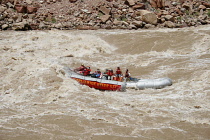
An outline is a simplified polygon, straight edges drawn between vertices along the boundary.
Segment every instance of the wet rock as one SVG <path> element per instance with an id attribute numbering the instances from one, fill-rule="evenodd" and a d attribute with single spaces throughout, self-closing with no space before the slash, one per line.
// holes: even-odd
<path id="1" fill-rule="evenodd" d="M 14 23 L 12 27 L 13 30 L 24 30 L 26 24 L 24 22 L 20 22 L 18 23 Z"/>
<path id="2" fill-rule="evenodd" d="M 137 27 L 137 28 L 141 28 L 143 26 L 143 22 L 141 21 L 134 21 L 131 23 Z"/>
<path id="3" fill-rule="evenodd" d="M 176 27 L 175 26 L 175 24 L 173 22 L 169 21 L 165 21 L 164 23 L 165 27 L 172 28 Z"/>
<path id="4" fill-rule="evenodd" d="M 71 54 L 67 55 L 63 57 L 75 57 Z"/>
<path id="5" fill-rule="evenodd" d="M 91 26 L 83 25 L 81 25 L 77 27 L 77 29 L 82 30 L 94 30 L 97 29 Z M 73 57 L 73 56 L 72 55 L 72 57 Z"/>
<path id="6" fill-rule="evenodd" d="M 2 27 L 3 30 L 7 29 L 9 26 L 8 24 L 3 24 Z"/>
<path id="7" fill-rule="evenodd" d="M 147 23 L 155 25 L 156 23 L 157 25 L 157 17 L 155 13 L 145 10 L 141 10 L 140 12 L 142 19 L 142 21 Z"/>
<path id="8" fill-rule="evenodd" d="M 194 106 L 194 108 L 199 109 L 202 107 L 200 106 Z"/>
<path id="9" fill-rule="evenodd" d="M 145 24 L 144 28 L 148 29 L 156 27 L 154 25 L 150 24 Z"/>

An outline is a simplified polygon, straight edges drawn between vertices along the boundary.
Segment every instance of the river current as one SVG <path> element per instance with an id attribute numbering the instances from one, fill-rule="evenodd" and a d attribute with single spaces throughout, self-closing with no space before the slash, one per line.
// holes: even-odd
<path id="1" fill-rule="evenodd" d="M 210 25 L 197 27 L 178 29 L 125 30 L 67 31 L 56 30 L 44 31 L 0 31 L 0 51 L 1 55 L 0 72 L 0 140 L 7 140 L 101 140 L 193 140 L 206 140 L 210 139 Z M 77 68 L 82 64 L 89 66 L 94 72 L 98 67 L 102 72 L 107 68 L 115 69 L 119 66 L 123 72 L 128 68 L 132 76 L 137 78 L 150 79 L 167 77 L 172 79 L 174 85 L 159 89 L 146 89 L 142 90 L 128 89 L 124 92 L 99 91 L 79 84 L 65 75 L 63 67 Z"/>

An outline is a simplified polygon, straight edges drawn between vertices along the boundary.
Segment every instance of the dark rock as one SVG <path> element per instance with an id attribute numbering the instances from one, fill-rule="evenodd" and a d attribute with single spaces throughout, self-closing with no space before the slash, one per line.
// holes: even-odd
<path id="1" fill-rule="evenodd" d="M 137 4 L 132 7 L 134 10 L 139 9 L 145 9 L 145 4 L 141 3 L 139 4 Z"/>
<path id="2" fill-rule="evenodd" d="M 165 0 L 150 0 L 150 3 L 153 8 L 164 8 L 165 6 Z"/>
<path id="3" fill-rule="evenodd" d="M 70 0 L 68 1 L 72 3 L 77 2 L 77 0 Z"/>
<path id="4" fill-rule="evenodd" d="M 15 5 L 15 9 L 16 9 L 18 13 L 26 13 L 27 9 L 25 6 L 19 5 Z"/>
<path id="5" fill-rule="evenodd" d="M 182 6 L 184 8 L 187 10 L 192 10 L 192 4 L 190 3 L 183 3 Z"/>
<path id="6" fill-rule="evenodd" d="M 125 3 L 129 5 L 130 6 L 131 6 L 135 5 L 135 1 L 133 0 L 126 0 Z"/>
<path id="7" fill-rule="evenodd" d="M 210 8 L 210 3 L 204 2 L 202 2 L 202 6 L 203 4 L 206 8 Z"/>

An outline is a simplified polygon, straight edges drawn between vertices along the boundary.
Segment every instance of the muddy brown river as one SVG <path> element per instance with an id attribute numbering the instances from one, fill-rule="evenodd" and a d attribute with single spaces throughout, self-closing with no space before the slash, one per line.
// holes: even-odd
<path id="1" fill-rule="evenodd" d="M 0 71 L 0 139 L 5 140 L 118 140 L 210 140 L 210 25 L 197 27 L 178 29 L 127 30 L 65 31 L 58 30 L 42 31 L 0 31 L 0 52 L 1 56 Z M 65 75 L 63 68 L 67 66 L 71 68 L 79 67 L 82 64 L 90 66 L 93 72 L 99 67 L 102 72 L 107 68 L 116 69 L 119 65 L 124 73 L 128 67 L 132 77 L 150 79 L 167 77 L 173 79 L 173 85 L 160 89 L 146 89 L 142 90 L 128 89 L 124 92 L 100 91 L 79 84 Z"/>

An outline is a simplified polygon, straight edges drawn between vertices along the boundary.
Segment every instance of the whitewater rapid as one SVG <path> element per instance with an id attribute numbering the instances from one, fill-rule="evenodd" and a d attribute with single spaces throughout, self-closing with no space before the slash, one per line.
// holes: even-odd
<path id="1" fill-rule="evenodd" d="M 0 77 L 1 94 L 0 99 L 1 103 L 0 108 L 0 139 L 6 140 L 11 139 L 19 140 L 28 139 L 35 140 L 40 139 L 44 140 L 53 139 L 91 139 L 95 140 L 102 139 L 123 139 L 130 140 L 139 139 L 143 140 L 158 139 L 193 139 L 206 140 L 210 139 L 210 77 L 210 25 L 190 28 L 178 29 L 126 30 L 107 30 L 85 31 L 78 30 L 70 31 L 51 30 L 49 31 L 28 31 L 24 32 L 8 31 L 4 31 L 0 32 L 0 50 L 1 54 Z M 65 76 L 63 67 L 67 66 L 71 68 L 79 67 L 82 64 L 89 65 L 94 72 L 98 67 L 103 71 L 107 68 L 116 69 L 119 65 L 124 72 L 128 68 L 132 76 L 137 78 L 150 79 L 165 77 L 170 77 L 173 81 L 173 85 L 162 89 L 149 89 L 141 90 L 129 89 L 124 92 L 102 92 L 79 84 L 75 81 Z"/>

